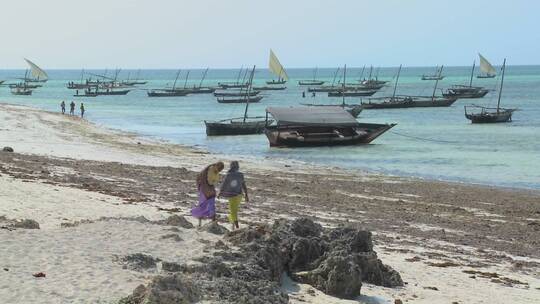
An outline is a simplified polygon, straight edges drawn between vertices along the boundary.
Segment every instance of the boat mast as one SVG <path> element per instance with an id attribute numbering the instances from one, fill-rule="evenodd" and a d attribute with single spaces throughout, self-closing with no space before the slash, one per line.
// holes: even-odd
<path id="1" fill-rule="evenodd" d="M 372 64 L 370 68 L 369 76 L 368 80 L 371 80 L 373 68 Z"/>
<path id="2" fill-rule="evenodd" d="M 469 87 L 473 87 L 472 86 L 473 77 L 475 65 L 475 61 L 473 61 L 473 65 L 472 67 L 471 74 L 470 78 Z"/>
<path id="3" fill-rule="evenodd" d="M 393 101 L 395 98 L 398 82 L 400 76 L 400 72 L 402 67 L 401 63 L 400 65 L 397 73 L 397 75 L 394 87 L 392 98 L 391 100 Z"/>
<path id="4" fill-rule="evenodd" d="M 364 65 L 361 72 L 360 77 L 361 82 L 362 80 L 362 78 L 364 74 L 365 69 L 365 65 Z"/>
<path id="5" fill-rule="evenodd" d="M 436 78 L 436 80 L 432 96 L 432 101 L 433 103 L 435 99 L 435 95 L 437 87 L 440 77 L 442 73 L 443 67 L 443 65 L 441 65 L 441 69 L 440 67 L 439 72 Z"/>
<path id="6" fill-rule="evenodd" d="M 184 86 L 184 90 L 186 88 L 189 75 L 190 71 L 188 69 L 186 76 Z"/>
<path id="7" fill-rule="evenodd" d="M 200 89 L 202 86 L 202 84 L 206 76 L 209 69 L 208 66 L 207 68 L 204 72 L 200 82 L 199 87 Z"/>
<path id="8" fill-rule="evenodd" d="M 503 85 L 504 79 L 505 69 L 506 57 L 503 62 L 502 70 L 502 74 L 500 87 L 498 99 L 497 108 L 497 113 L 499 113 L 500 104 L 502 92 Z"/>
<path id="9" fill-rule="evenodd" d="M 318 68 L 316 67 L 315 66 L 313 77 L 313 81 L 315 81 L 317 76 L 317 72 Z"/>
<path id="10" fill-rule="evenodd" d="M 246 121 L 248 109 L 249 103 L 250 94 L 251 90 L 254 73 L 255 69 L 255 65 L 254 65 L 250 75 L 248 86 L 248 92 L 246 96 L 246 104 L 245 111 L 243 119 L 243 123 L 247 122 Z"/>
<path id="11" fill-rule="evenodd" d="M 345 92 L 346 76 L 346 63 L 344 66 L 344 71 L 343 76 L 344 80 L 342 84 L 342 106 L 345 107 Z"/>
<path id="12" fill-rule="evenodd" d="M 176 90 L 175 89 L 178 78 L 181 72 L 181 69 L 179 69 L 176 76 L 175 81 L 174 80 L 172 91 Z"/>
<path id="13" fill-rule="evenodd" d="M 337 75 L 339 72 L 340 68 L 339 66 L 334 74 L 333 80 L 332 83 L 332 87 L 334 86 Z"/>
<path id="14" fill-rule="evenodd" d="M 139 68 L 136 75 L 135 81 L 138 81 L 139 80 L 140 70 Z"/>
<path id="15" fill-rule="evenodd" d="M 81 76 L 81 84 L 83 84 L 84 70 L 85 69 L 82 69 Z"/>
<path id="16" fill-rule="evenodd" d="M 242 73 L 243 67 L 242 65 L 241 67 L 238 74 L 236 82 L 236 84 L 238 84 Z"/>

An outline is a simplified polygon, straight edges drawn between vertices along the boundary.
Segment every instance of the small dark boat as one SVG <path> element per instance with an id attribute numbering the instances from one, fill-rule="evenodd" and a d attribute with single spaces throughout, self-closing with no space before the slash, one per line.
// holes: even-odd
<path id="1" fill-rule="evenodd" d="M 128 94 L 131 90 L 118 90 L 110 89 L 106 89 L 104 90 L 96 90 L 96 94 L 99 95 L 124 95 Z"/>
<path id="2" fill-rule="evenodd" d="M 500 103 L 501 99 L 504 80 L 506 59 L 504 59 L 502 69 L 501 84 L 500 84 L 498 100 L 497 104 L 497 108 L 491 108 L 476 106 L 465 106 L 465 117 L 473 123 L 496 123 L 509 122 L 511 121 L 513 112 L 518 109 L 510 109 L 500 108 Z M 468 107 L 469 108 L 479 109 L 481 111 L 467 111 Z"/>
<path id="3" fill-rule="evenodd" d="M 341 88 L 337 86 L 318 86 L 316 87 L 310 87 L 308 88 L 308 92 L 330 92 L 337 91 Z"/>
<path id="4" fill-rule="evenodd" d="M 187 90 L 189 94 L 211 94 L 215 92 L 216 90 L 216 88 L 208 87 L 195 87 L 186 89 Z"/>
<path id="5" fill-rule="evenodd" d="M 328 92 L 328 97 L 355 97 L 370 96 L 374 95 L 377 91 L 378 90 L 357 90 L 349 88 L 346 88 L 345 91 L 341 90 L 333 91 Z"/>
<path id="6" fill-rule="evenodd" d="M 227 91 L 223 92 L 219 91 L 220 92 L 215 92 L 212 94 L 216 97 L 234 97 L 251 96 L 255 96 L 259 94 L 261 92 L 259 91 L 250 91 L 249 93 L 245 91 L 241 90 L 237 91 L 233 91 L 235 92 Z"/>
<path id="7" fill-rule="evenodd" d="M 243 118 L 234 118 L 217 121 L 205 121 L 206 133 L 209 136 L 234 135 L 243 135 L 258 134 L 262 133 L 267 122 L 263 117 L 249 117 L 247 116 L 250 99 L 247 94 L 242 101 L 246 104 Z M 254 65 L 249 78 L 248 87 L 248 93 L 250 92 L 255 69 Z"/>
<path id="8" fill-rule="evenodd" d="M 286 86 L 261 86 L 259 87 L 253 87 L 254 90 L 261 91 L 268 91 L 281 90 L 285 90 L 286 88 Z"/>
<path id="9" fill-rule="evenodd" d="M 315 86 L 322 85 L 326 82 L 325 81 L 317 80 L 317 74 L 318 68 L 315 68 L 314 71 L 312 80 L 302 80 L 298 81 L 298 84 L 302 86 Z"/>
<path id="10" fill-rule="evenodd" d="M 260 102 L 263 98 L 263 96 L 251 96 L 249 97 L 246 95 L 238 97 L 218 97 L 217 99 L 218 103 L 247 103 L 245 102 L 252 103 L 256 103 Z"/>
<path id="11" fill-rule="evenodd" d="M 25 82 L 26 83 L 9 84 L 9 88 L 12 88 L 23 87 L 23 86 L 28 89 L 35 89 L 43 86 L 40 84 L 36 84 Z"/>
<path id="12" fill-rule="evenodd" d="M 73 95 L 73 97 L 94 97 L 98 96 L 97 90 L 96 88 L 93 92 L 89 87 L 88 89 L 84 90 L 84 94 L 79 94 L 79 90 L 76 90 L 76 94 Z"/>
<path id="13" fill-rule="evenodd" d="M 239 135 L 262 134 L 266 125 L 266 122 L 263 117 L 255 117 L 247 118 L 246 119 L 242 118 L 235 118 L 212 122 L 213 121 L 205 121 L 206 131 L 207 136 Z"/>
<path id="14" fill-rule="evenodd" d="M 484 89 L 483 87 L 476 87 L 459 85 L 455 85 L 444 92 L 442 93 L 443 97 L 467 98 L 481 98 L 485 96 L 489 91 L 488 89 Z"/>
<path id="15" fill-rule="evenodd" d="M 483 87 L 477 86 L 472 85 L 474 73 L 475 65 L 474 61 L 471 71 L 469 85 L 454 85 L 442 93 L 443 97 L 467 98 L 481 98 L 485 96 L 489 91 Z"/>
<path id="16" fill-rule="evenodd" d="M 147 91 L 147 95 L 150 97 L 178 97 L 185 96 L 189 93 L 183 90 L 163 89 L 155 89 L 153 90 Z"/>
<path id="17" fill-rule="evenodd" d="M 149 97 L 177 97 L 186 96 L 188 93 L 188 91 L 184 89 L 177 89 L 176 86 L 177 81 L 181 71 L 180 68 L 177 72 L 172 88 L 155 89 L 147 91 L 148 98 Z"/>
<path id="18" fill-rule="evenodd" d="M 272 116 L 277 121 L 275 125 L 268 124 L 264 131 L 269 141 L 270 147 L 305 147 L 328 146 L 353 145 L 370 143 L 376 138 L 394 126 L 396 124 L 384 124 L 362 123 L 357 122 L 356 119 L 340 107 L 285 107 L 281 108 L 271 107 L 266 110 L 267 114 Z"/>
<path id="19" fill-rule="evenodd" d="M 247 84 L 237 83 L 218 83 L 218 86 L 223 89 L 238 88 L 246 88 L 247 86 Z"/>
<path id="20" fill-rule="evenodd" d="M 2 85 L 5 81 L 6 80 L 0 80 L 0 85 Z"/>
<path id="21" fill-rule="evenodd" d="M 33 90 L 23 86 L 19 87 L 17 87 L 11 88 L 11 93 L 14 95 L 20 95 L 25 96 L 32 95 Z"/>
<path id="22" fill-rule="evenodd" d="M 421 79 L 424 80 L 434 80 L 438 81 L 444 79 L 445 75 L 444 77 L 441 73 L 442 69 L 442 65 L 441 68 L 436 67 L 436 73 L 432 75 L 422 75 Z"/>
<path id="23" fill-rule="evenodd" d="M 497 76 L 495 75 L 491 75 L 487 74 L 485 75 L 477 75 L 477 78 L 482 79 L 490 78 L 494 78 Z"/>
<path id="24" fill-rule="evenodd" d="M 297 84 L 304 86 L 311 86 L 322 85 L 326 82 L 325 81 L 313 80 L 302 80 L 297 82 L 299 83 Z"/>
<path id="25" fill-rule="evenodd" d="M 286 83 L 287 81 L 283 79 L 280 79 L 276 80 L 266 81 L 266 84 L 271 85 L 282 85 Z"/>

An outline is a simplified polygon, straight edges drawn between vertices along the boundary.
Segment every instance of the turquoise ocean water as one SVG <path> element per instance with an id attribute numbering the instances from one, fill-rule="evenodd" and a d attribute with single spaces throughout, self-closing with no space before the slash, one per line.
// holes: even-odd
<path id="1" fill-rule="evenodd" d="M 71 98 L 73 92 L 65 87 L 67 81 L 80 81 L 80 70 L 48 70 L 50 80 L 41 88 L 35 90 L 32 96 L 12 96 L 7 86 L 0 87 L 0 101 L 26 105 L 58 112 L 60 100 L 85 102 L 88 119 L 104 126 L 130 131 L 179 143 L 201 147 L 213 152 L 273 158 L 286 158 L 353 169 L 361 169 L 398 175 L 524 188 L 540 189 L 540 66 L 508 66 L 506 73 L 502 102 L 503 107 L 516 107 L 521 110 L 514 113 L 513 122 L 504 124 L 472 125 L 465 119 L 463 106 L 471 103 L 496 107 L 497 91 L 492 91 L 483 99 L 460 99 L 450 108 L 426 108 L 364 111 L 359 118 L 361 122 L 396 123 L 398 125 L 369 145 L 344 147 L 295 149 L 270 148 L 264 135 L 206 138 L 203 121 L 243 116 L 244 105 L 218 104 L 211 94 L 169 98 L 147 98 L 145 89 L 162 87 L 173 82 L 177 70 L 141 70 L 140 77 L 150 82 L 124 96 L 102 96 L 94 98 Z M 268 91 L 260 104 L 250 104 L 250 116 L 263 116 L 265 107 L 297 105 L 302 102 L 328 103 L 341 102 L 341 98 L 329 98 L 323 93 L 303 99 L 300 94 L 306 88 L 297 86 L 297 80 L 312 78 L 313 69 L 288 69 L 290 80 L 286 91 Z M 431 95 L 434 82 L 420 80 L 420 75 L 435 72 L 435 67 L 403 68 L 397 94 Z M 441 89 L 454 84 L 467 84 L 471 67 L 445 67 L 446 78 L 438 84 Z M 214 85 L 221 81 L 235 81 L 239 69 L 209 70 L 204 85 Z M 392 81 L 398 68 L 381 68 L 378 74 L 379 79 Z M 0 79 L 13 79 L 24 75 L 24 70 L 0 70 Z M 496 89 L 498 79 L 475 79 L 472 84 L 485 86 L 490 89 Z M 352 82 L 359 78 L 362 68 L 348 68 L 346 82 Z M 261 69 L 256 72 L 255 83 L 262 84 L 272 76 L 265 70 Z M 331 82 L 335 69 L 318 69 L 318 77 Z M 202 70 L 191 70 L 188 85 L 199 84 Z M 391 95 L 394 86 L 390 83 L 373 97 Z M 120 78 L 126 78 L 128 73 L 135 75 L 136 71 L 121 71 Z M 184 86 L 184 71 L 176 86 Z M 360 98 L 348 98 L 348 103 L 359 102 Z M 93 70 L 94 74 L 104 70 Z"/>

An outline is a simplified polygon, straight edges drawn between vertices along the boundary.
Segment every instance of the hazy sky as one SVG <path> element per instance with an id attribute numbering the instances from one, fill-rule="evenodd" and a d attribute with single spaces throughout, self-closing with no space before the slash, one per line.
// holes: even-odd
<path id="1" fill-rule="evenodd" d="M 210 66 L 216 68 L 236 67 L 254 64 L 264 68 L 267 64 L 268 51 L 271 47 L 286 67 L 331 67 L 340 65 L 359 66 L 366 64 L 393 66 L 403 64 L 407 66 L 450 65 L 470 65 L 479 51 L 497 65 L 507 56 L 509 64 L 540 64 L 540 1 L 527 0 L 348 0 L 336 1 L 298 0 L 76 0 L 0 0 L 0 69 L 26 67 L 22 57 L 27 57 L 45 68 L 186 68 Z"/>

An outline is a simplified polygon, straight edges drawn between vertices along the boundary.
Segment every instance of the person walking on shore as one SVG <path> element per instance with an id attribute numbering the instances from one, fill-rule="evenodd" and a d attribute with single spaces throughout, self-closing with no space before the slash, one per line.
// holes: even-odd
<path id="1" fill-rule="evenodd" d="M 191 210 L 191 215 L 199 220 L 199 225 L 200 227 L 203 218 L 211 219 L 216 222 L 215 200 L 216 194 L 215 186 L 219 181 L 219 174 L 224 168 L 224 162 L 218 162 L 208 166 L 200 172 L 196 179 L 199 201 L 198 205 Z"/>
<path id="2" fill-rule="evenodd" d="M 62 101 L 60 107 L 61 105 L 61 110 L 62 114 L 65 114 L 65 103 L 66 102 Z"/>
<path id="3" fill-rule="evenodd" d="M 73 100 L 70 104 L 70 115 L 75 115 L 75 104 Z"/>
<path id="4" fill-rule="evenodd" d="M 239 165 L 238 161 L 232 161 L 230 164 L 230 168 L 221 186 L 220 190 L 219 197 L 223 197 L 228 199 L 229 207 L 229 214 L 228 218 L 232 226 L 232 230 L 239 229 L 238 216 L 238 212 L 240 204 L 243 197 L 246 203 L 249 203 L 249 198 L 246 184 L 244 179 L 244 175 L 239 170 Z"/>
<path id="5" fill-rule="evenodd" d="M 85 108 L 83 103 L 81 102 L 80 108 L 81 114 L 81 118 L 84 118 Z"/>

